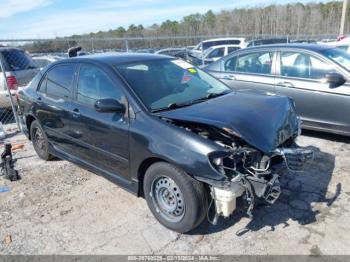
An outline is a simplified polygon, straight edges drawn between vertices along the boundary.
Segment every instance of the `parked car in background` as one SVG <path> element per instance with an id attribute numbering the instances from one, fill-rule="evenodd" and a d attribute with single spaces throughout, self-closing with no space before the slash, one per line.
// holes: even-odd
<path id="1" fill-rule="evenodd" d="M 133 54 L 110 55 L 106 54 L 73 58 L 53 63 L 38 74 L 29 87 L 20 91 L 18 97 L 23 130 L 31 140 L 39 157 L 47 160 L 54 156 L 73 162 L 87 169 L 104 176 L 135 194 L 146 198 L 147 203 L 154 216 L 165 226 L 178 232 L 187 232 L 198 226 L 207 216 L 211 197 L 216 222 L 218 216 L 228 217 L 236 208 L 236 198 L 244 195 L 249 207 L 247 211 L 250 216 L 257 198 L 273 204 L 280 195 L 279 177 L 286 172 L 285 165 L 294 170 L 299 170 L 312 156 L 312 152 L 297 147 L 294 142 L 299 132 L 299 123 L 292 100 L 286 97 L 260 95 L 234 92 L 224 84 L 203 71 L 182 60 L 159 55 Z"/>
<path id="2" fill-rule="evenodd" d="M 37 67 L 41 69 L 54 62 L 58 61 L 65 58 L 63 58 L 63 57 L 47 55 L 43 56 L 34 56 L 32 57 L 34 62 Z"/>
<path id="3" fill-rule="evenodd" d="M 314 39 L 293 39 L 295 40 L 290 40 L 290 43 L 298 44 L 296 43 L 303 44 L 317 44 L 317 41 Z"/>
<path id="4" fill-rule="evenodd" d="M 245 48 L 247 43 L 245 38 L 215 38 L 217 39 L 213 39 L 205 40 L 201 42 L 190 51 L 189 54 L 190 56 L 199 58 L 202 54 L 204 51 L 213 46 L 224 45 L 233 45 L 238 46 L 241 48 Z"/>
<path id="5" fill-rule="evenodd" d="M 164 55 L 166 55 L 183 59 L 184 60 L 186 60 L 188 57 L 188 50 L 185 48 L 165 48 L 167 49 L 162 49 L 155 52 L 155 54 Z"/>
<path id="6" fill-rule="evenodd" d="M 0 47 L 0 57 L 1 61 L 5 68 L 6 80 L 0 67 L 0 108 L 7 108 L 11 107 L 8 91 L 6 90 L 5 81 L 7 81 L 7 85 L 11 92 L 12 96 L 15 96 L 17 88 L 28 84 L 37 73 L 39 70 L 30 56 L 23 50 L 18 48 L 8 47 Z"/>
<path id="7" fill-rule="evenodd" d="M 216 46 L 213 46 L 209 48 L 205 51 L 203 53 L 203 59 L 202 56 L 198 57 L 188 56 L 188 61 L 194 65 L 198 66 L 203 65 L 207 65 L 218 60 L 223 57 L 237 50 L 241 49 L 239 45 L 220 45 Z"/>
<path id="8" fill-rule="evenodd" d="M 208 66 L 206 70 L 234 89 L 249 89 L 288 96 L 294 99 L 298 113 L 303 121 L 302 128 L 324 131 L 345 135 L 350 135 L 350 118 L 348 114 L 350 110 L 350 54 L 333 47 L 325 45 L 301 44 L 288 44 L 286 45 L 275 45 L 247 48 L 236 52 Z"/>
<path id="9" fill-rule="evenodd" d="M 325 43 L 326 45 L 333 46 L 344 51 L 348 53 L 350 53 L 350 39 L 349 37 L 345 37 L 338 41 L 334 41 Z"/>
<path id="10" fill-rule="evenodd" d="M 274 44 L 278 44 L 289 43 L 289 42 L 288 38 L 269 38 L 265 39 L 258 39 L 252 40 L 248 42 L 247 47 L 250 47 L 263 45 Z"/>

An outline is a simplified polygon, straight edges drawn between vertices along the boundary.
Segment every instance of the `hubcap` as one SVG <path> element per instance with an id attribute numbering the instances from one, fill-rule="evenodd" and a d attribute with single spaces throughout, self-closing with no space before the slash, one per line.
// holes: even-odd
<path id="1" fill-rule="evenodd" d="M 169 222 L 176 222 L 180 221 L 183 217 L 185 212 L 185 205 L 182 193 L 179 188 L 177 184 L 170 178 L 165 176 L 162 176 L 157 178 L 152 182 L 151 191 L 150 195 L 157 212 L 158 213 Z"/>
<path id="2" fill-rule="evenodd" d="M 34 142 L 35 140 L 35 147 L 41 152 L 45 151 L 45 145 L 46 147 L 45 140 L 44 136 L 41 130 L 37 128 L 35 131 Z"/>

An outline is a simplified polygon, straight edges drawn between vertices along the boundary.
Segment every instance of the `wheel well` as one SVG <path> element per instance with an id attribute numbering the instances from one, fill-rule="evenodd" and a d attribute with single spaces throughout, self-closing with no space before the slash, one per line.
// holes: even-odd
<path id="1" fill-rule="evenodd" d="M 138 172 L 139 189 L 138 196 L 143 197 L 144 197 L 143 186 L 143 182 L 145 174 L 148 168 L 153 164 L 157 162 L 168 162 L 163 159 L 155 157 L 151 157 L 153 158 L 148 158 L 143 161 L 139 167 Z"/>
<path id="2" fill-rule="evenodd" d="M 31 139 L 30 134 L 30 129 L 32 122 L 36 120 L 32 115 L 28 115 L 26 118 L 26 125 L 28 132 L 29 139 Z"/>

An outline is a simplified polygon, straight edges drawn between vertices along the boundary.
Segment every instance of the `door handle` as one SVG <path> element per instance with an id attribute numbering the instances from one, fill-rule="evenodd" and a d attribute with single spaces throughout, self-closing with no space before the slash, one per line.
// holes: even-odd
<path id="1" fill-rule="evenodd" d="M 277 85 L 290 88 L 293 88 L 295 86 L 290 82 L 280 82 L 278 83 L 277 84 Z"/>
<path id="2" fill-rule="evenodd" d="M 78 108 L 74 108 L 76 109 L 73 109 L 73 116 L 75 116 L 76 117 L 80 115 L 80 112 Z"/>

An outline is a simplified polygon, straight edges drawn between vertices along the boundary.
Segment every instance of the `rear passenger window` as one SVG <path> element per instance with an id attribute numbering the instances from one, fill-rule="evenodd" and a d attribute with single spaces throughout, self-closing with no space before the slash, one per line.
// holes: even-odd
<path id="1" fill-rule="evenodd" d="M 233 57 L 227 60 L 224 65 L 225 71 L 234 72 L 250 73 L 257 74 L 270 74 L 271 72 L 272 66 L 273 52 L 253 52 L 255 53 L 244 54 L 237 57 Z"/>
<path id="2" fill-rule="evenodd" d="M 72 94 L 72 86 L 74 77 L 75 69 L 75 64 L 66 64 L 64 65 L 60 65 L 56 66 L 48 72 L 47 77 L 46 91 L 47 95 L 54 97 L 61 98 L 71 98 Z"/>
<path id="3" fill-rule="evenodd" d="M 225 49 L 223 46 L 222 48 L 218 48 L 213 50 L 208 56 L 208 58 L 212 58 L 225 56 L 224 55 L 224 49 Z"/>
<path id="4" fill-rule="evenodd" d="M 111 79 L 100 69 L 95 66 L 89 65 L 82 65 L 80 69 L 79 76 L 77 96 L 77 100 L 82 103 L 89 105 L 94 106 L 95 102 L 100 99 L 109 98 L 115 99 L 120 101 L 122 96 L 123 96 L 121 90 L 115 86 Z"/>

